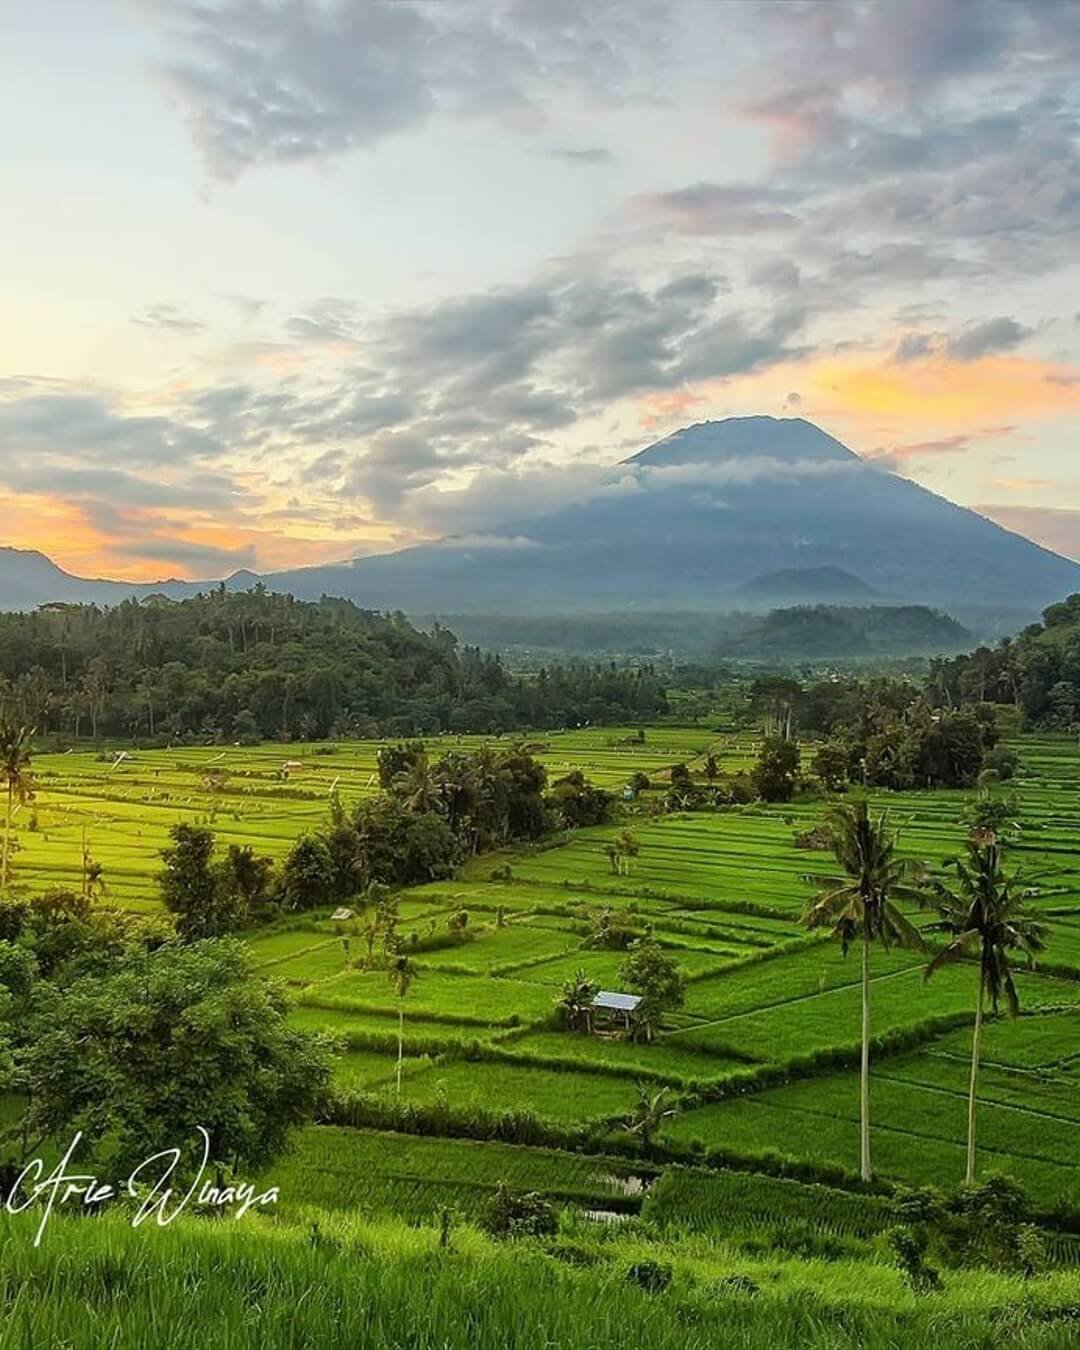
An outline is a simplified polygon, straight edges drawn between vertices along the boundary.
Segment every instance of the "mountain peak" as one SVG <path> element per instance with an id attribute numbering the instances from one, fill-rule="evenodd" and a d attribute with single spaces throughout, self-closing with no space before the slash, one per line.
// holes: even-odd
<path id="1" fill-rule="evenodd" d="M 701 422 L 679 430 L 633 455 L 625 462 L 652 465 L 672 465 L 756 457 L 790 463 L 810 461 L 837 461 L 858 462 L 859 457 L 814 424 L 802 418 L 780 418 L 764 415 L 756 415 Z"/>

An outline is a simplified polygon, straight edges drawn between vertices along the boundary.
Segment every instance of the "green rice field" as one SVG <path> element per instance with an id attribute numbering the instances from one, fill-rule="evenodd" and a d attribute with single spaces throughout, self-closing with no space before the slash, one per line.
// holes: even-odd
<path id="1" fill-rule="evenodd" d="M 102 752 L 75 751 L 35 756 L 36 803 L 16 815 L 16 838 L 21 849 L 20 874 L 27 886 L 73 885 L 77 878 L 84 832 L 95 857 L 105 864 L 112 899 L 135 908 L 152 904 L 154 874 L 171 825 L 181 821 L 210 821 L 223 844 L 246 844 L 278 860 L 298 836 L 322 823 L 332 788 L 347 804 L 378 790 L 376 759 L 380 741 L 358 741 L 339 744 L 265 744 L 252 747 L 145 749 L 119 747 Z M 713 734 L 703 727 L 649 727 L 644 745 L 636 742 L 637 728 L 615 727 L 546 733 L 529 743 L 553 777 L 579 767 L 601 787 L 621 787 L 634 772 L 660 773 L 673 762 L 697 760 L 713 742 Z M 479 736 L 446 736 L 425 741 L 433 759 L 448 750 L 474 749 L 485 741 Z M 730 762 L 747 759 L 744 745 L 733 737 Z"/>
<path id="2" fill-rule="evenodd" d="M 625 1151 L 639 1083 L 672 1094 L 675 1114 L 662 1126 L 660 1148 L 689 1161 L 715 1151 L 776 1171 L 777 1159 L 852 1174 L 858 1161 L 859 967 L 825 937 L 806 935 L 799 918 L 828 855 L 798 848 L 795 843 L 828 803 L 804 799 L 789 805 L 640 817 L 632 823 L 641 851 L 616 875 L 601 849 L 624 824 L 578 831 L 560 845 L 472 859 L 456 879 L 414 888 L 400 896 L 401 931 L 407 941 L 464 907 L 470 914 L 466 940 L 413 955 L 416 977 L 400 1009 L 385 970 L 364 968 L 362 940 L 344 944 L 328 909 L 286 918 L 246 936 L 256 964 L 290 994 L 294 1025 L 329 1034 L 340 1088 L 421 1113 L 441 1112 L 451 1124 L 479 1113 L 522 1113 L 560 1137 L 559 1131 L 609 1130 Z M 16 820 L 19 883 L 32 891 L 77 881 L 83 838 L 105 868 L 106 900 L 145 911 L 157 906 L 155 875 L 169 827 L 179 819 L 209 823 L 222 843 L 247 843 L 278 860 L 299 835 L 324 821 L 331 789 L 348 803 L 376 790 L 375 743 L 37 756 L 37 798 Z M 1051 931 L 1044 968 L 1020 975 L 1021 1019 L 990 1019 L 980 1085 L 980 1168 L 1013 1173 L 1043 1209 L 1080 1208 L 1080 748 L 1063 736 L 1018 737 L 1022 765 L 1014 785 L 1023 809 L 1023 838 L 1011 850 L 1040 888 L 1035 902 Z M 642 1212 L 664 1226 L 685 1218 L 704 1233 L 729 1222 L 732 1206 L 808 1209 L 798 1221 L 816 1223 L 814 1204 L 764 1177 L 694 1171 L 670 1165 L 600 1161 L 570 1151 L 324 1125 L 305 1131 L 283 1162 L 285 1190 L 315 1206 L 426 1221 L 447 1205 L 473 1215 L 499 1179 L 589 1211 L 642 1211 L 642 1197 L 668 1167 Z M 875 1057 L 872 1084 L 875 1165 L 885 1180 L 953 1185 L 962 1175 L 970 1024 L 975 982 L 969 967 L 947 968 L 927 984 L 923 956 L 905 950 L 875 951 L 872 990 L 874 1033 L 890 1037 L 890 1048 Z M 551 1011 L 561 985 L 580 969 L 602 987 L 619 988 L 622 953 L 581 948 L 590 918 L 602 907 L 640 933 L 648 929 L 686 976 L 686 1001 L 650 1046 L 554 1030 Z M 616 790 L 637 769 L 661 785 L 670 766 L 715 752 L 726 769 L 746 767 L 754 738 L 699 727 L 649 727 L 643 744 L 629 728 L 569 731 L 536 743 L 552 776 L 580 766 L 592 780 Z M 903 852 L 936 869 L 963 844 L 962 813 L 970 792 L 876 794 L 901 829 Z M 840 1239 L 877 1220 L 838 1198 L 827 1221 Z M 395 1086 L 400 1010 L 403 1055 L 400 1101 Z M 747 1092 L 755 1075 L 774 1073 L 769 1086 Z M 479 738 L 430 742 L 432 752 Z M 820 1072 L 797 1067 L 834 1057 Z"/>

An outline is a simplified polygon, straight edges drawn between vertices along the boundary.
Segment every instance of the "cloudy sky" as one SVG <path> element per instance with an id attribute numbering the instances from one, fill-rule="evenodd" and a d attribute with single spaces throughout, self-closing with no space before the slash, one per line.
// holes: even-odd
<path id="1" fill-rule="evenodd" d="M 1080 549 L 1080 5 L 1067 0 L 308 0 L 6 0 L 0 25 L 3 214 L 0 218 L 0 542 L 42 549 L 75 572 L 128 577 L 205 576 L 346 558 L 465 528 L 484 529 L 569 472 L 583 477 L 687 423 L 749 412 L 808 417 L 863 454 L 1078 558 Z"/>

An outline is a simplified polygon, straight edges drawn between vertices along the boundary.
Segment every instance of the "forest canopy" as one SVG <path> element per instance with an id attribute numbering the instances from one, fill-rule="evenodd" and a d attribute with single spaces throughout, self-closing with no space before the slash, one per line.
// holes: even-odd
<path id="1" fill-rule="evenodd" d="M 18 722 L 34 727 L 40 736 L 237 741 L 364 736 L 408 736 L 440 732 L 492 732 L 645 719 L 666 711 L 665 688 L 653 671 L 580 664 L 546 668 L 526 680 L 510 674 L 497 657 L 460 645 L 453 633 L 436 623 L 430 632 L 419 631 L 403 615 L 372 612 L 338 599 L 303 602 L 259 588 L 234 594 L 222 589 L 178 603 L 161 597 L 127 601 L 113 608 L 52 603 L 31 613 L 0 614 L 0 702 Z"/>
<path id="2" fill-rule="evenodd" d="M 932 662 L 928 686 L 940 703 L 955 704 L 965 700 L 1015 704 L 1027 728 L 1073 730 L 1080 728 L 1080 594 L 1073 594 L 1043 611 L 1042 623 L 1030 625 L 1015 637 L 1003 639 L 994 649 L 983 645 L 968 654 Z"/>

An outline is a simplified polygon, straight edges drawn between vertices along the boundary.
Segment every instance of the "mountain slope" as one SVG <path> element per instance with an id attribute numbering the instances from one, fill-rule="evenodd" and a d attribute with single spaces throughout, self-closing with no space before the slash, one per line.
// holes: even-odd
<path id="1" fill-rule="evenodd" d="M 152 594 L 164 594 L 173 599 L 186 599 L 221 583 L 213 581 L 196 582 L 173 579 L 150 583 L 140 583 L 78 577 L 62 569 L 40 552 L 0 546 L 0 611 L 33 609 L 44 603 L 73 603 L 115 605 L 133 597 L 142 599 Z M 231 590 L 249 589 L 259 580 L 253 573 L 243 572 L 226 579 L 225 584 Z"/>
<path id="2" fill-rule="evenodd" d="M 856 454 L 816 425 L 800 418 L 782 419 L 758 415 L 696 424 L 682 429 L 630 456 L 624 463 L 658 466 L 755 457 L 764 457 L 790 465 L 803 465 L 813 462 L 850 463 L 859 459 Z"/>
<path id="3" fill-rule="evenodd" d="M 736 588 L 731 594 L 740 606 L 754 609 L 773 608 L 803 604 L 821 604 L 830 603 L 840 605 L 865 604 L 878 597 L 878 592 L 850 573 L 836 566 L 803 569 L 785 569 L 756 577 Z"/>
<path id="4" fill-rule="evenodd" d="M 959 602 L 1035 612 L 1080 585 L 1080 567 L 976 514 L 866 461 L 805 420 L 755 417 L 700 424 L 660 441 L 613 468 L 609 478 L 580 500 L 543 516 L 513 518 L 495 527 L 493 537 L 515 541 L 512 546 L 453 539 L 364 559 L 344 567 L 309 569 L 273 578 L 299 594 L 344 593 L 365 605 L 399 607 L 408 612 L 542 613 L 669 608 L 717 610 L 737 607 L 732 590 L 765 573 L 842 569 L 887 600 L 948 607 Z M 811 589 L 801 600 L 836 601 Z"/>

